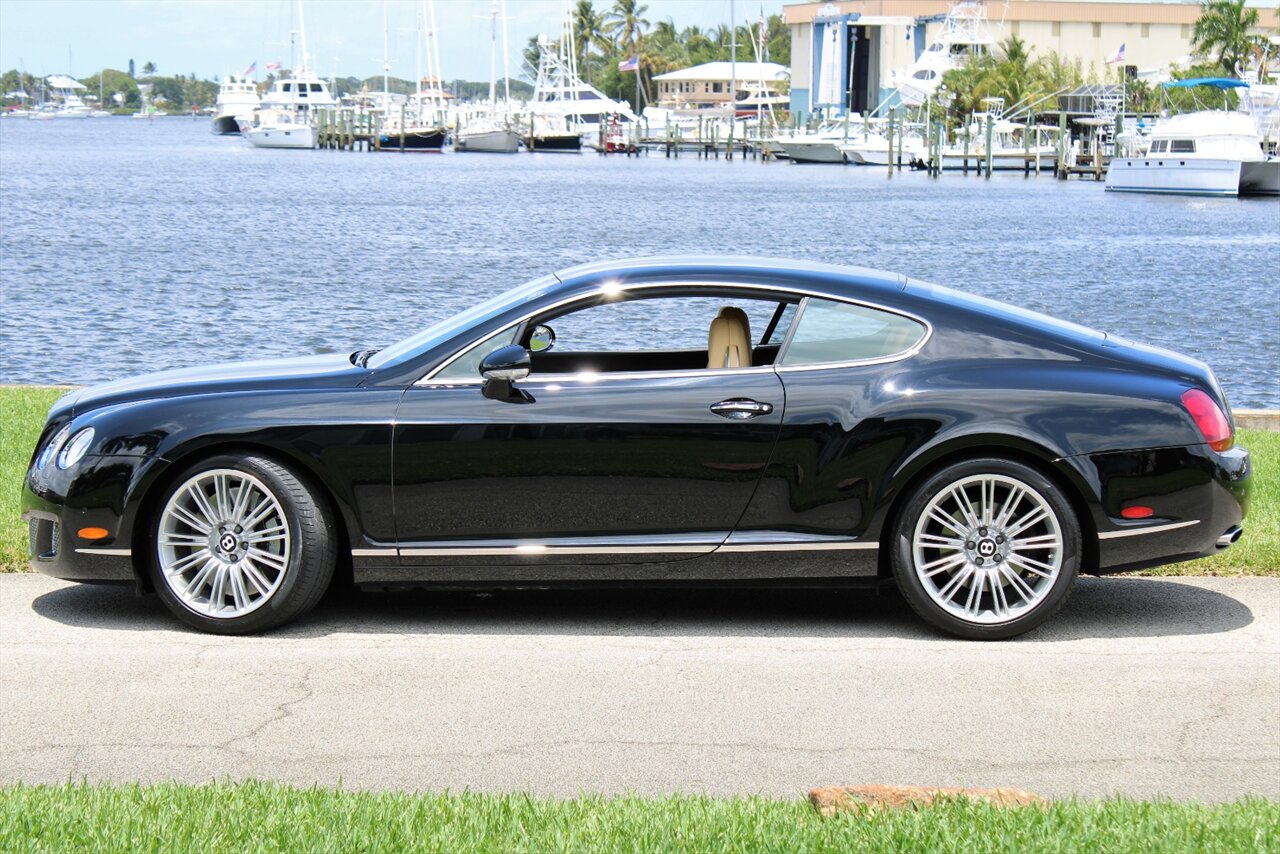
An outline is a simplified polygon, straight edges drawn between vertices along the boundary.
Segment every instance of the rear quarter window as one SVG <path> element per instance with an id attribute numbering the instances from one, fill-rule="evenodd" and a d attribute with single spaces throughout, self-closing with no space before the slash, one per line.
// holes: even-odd
<path id="1" fill-rule="evenodd" d="M 922 323 L 884 310 L 821 299 L 811 298 L 806 303 L 795 331 L 778 362 L 782 367 L 873 360 L 905 353 L 920 343 L 928 330 Z"/>

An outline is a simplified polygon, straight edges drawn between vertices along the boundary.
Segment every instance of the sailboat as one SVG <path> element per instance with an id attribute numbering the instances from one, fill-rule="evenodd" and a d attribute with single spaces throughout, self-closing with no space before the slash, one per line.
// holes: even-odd
<path id="1" fill-rule="evenodd" d="M 242 135 L 255 147 L 270 148 L 310 149 L 316 146 L 317 134 L 311 115 L 316 109 L 336 107 L 337 103 L 325 82 L 310 67 L 301 0 L 297 0 L 297 11 L 301 44 L 301 63 L 289 76 L 276 80 L 269 91 L 262 96 L 259 108 L 253 113 L 252 120 L 241 128 Z"/>
<path id="2" fill-rule="evenodd" d="M 496 83 L 497 22 L 499 16 L 497 0 L 491 0 L 491 55 L 489 89 L 489 110 L 487 114 L 478 117 L 475 123 L 463 120 L 456 134 L 454 147 L 456 151 L 467 151 L 501 153 L 514 153 L 518 151 L 519 136 L 511 127 L 509 107 L 510 103 L 509 74 L 507 59 L 507 40 L 505 2 L 502 9 L 504 76 L 506 117 L 501 123 L 497 116 Z"/>
<path id="3" fill-rule="evenodd" d="M 447 139 L 447 129 L 445 119 L 445 105 L 447 98 L 439 72 L 440 66 L 438 42 L 436 38 L 435 0 L 422 0 L 422 8 L 418 18 L 417 59 L 416 63 L 417 88 L 399 115 L 393 111 L 386 117 L 380 137 L 381 151 L 441 151 Z M 426 36 L 428 74 L 423 76 L 421 68 L 423 41 L 421 30 L 424 22 L 429 26 Z"/>

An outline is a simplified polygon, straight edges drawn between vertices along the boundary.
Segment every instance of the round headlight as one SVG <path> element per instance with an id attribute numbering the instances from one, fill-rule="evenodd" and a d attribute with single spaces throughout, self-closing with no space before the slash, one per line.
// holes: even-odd
<path id="1" fill-rule="evenodd" d="M 37 458 L 35 466 L 37 470 L 42 469 L 50 462 L 67 438 L 71 429 L 69 423 L 57 431 L 54 435 L 41 451 Z"/>
<path id="2" fill-rule="evenodd" d="M 92 427 L 87 427 L 75 434 L 67 443 L 65 447 L 58 456 L 58 468 L 65 469 L 76 464 L 84 457 L 94 438 L 94 431 Z"/>

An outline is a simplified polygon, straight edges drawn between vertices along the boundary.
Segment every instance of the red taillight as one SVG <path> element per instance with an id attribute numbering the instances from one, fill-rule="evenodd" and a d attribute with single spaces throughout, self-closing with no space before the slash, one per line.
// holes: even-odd
<path id="1" fill-rule="evenodd" d="M 1209 395 L 1199 389 L 1191 389 L 1182 394 L 1182 401 L 1207 443 L 1216 451 L 1225 451 L 1233 446 L 1233 437 L 1230 424 L 1222 411 Z"/>
<path id="2" fill-rule="evenodd" d="M 1153 515 L 1154 510 L 1150 507 L 1138 505 L 1133 505 L 1121 509 L 1121 517 L 1128 519 L 1136 519 L 1147 518 Z"/>

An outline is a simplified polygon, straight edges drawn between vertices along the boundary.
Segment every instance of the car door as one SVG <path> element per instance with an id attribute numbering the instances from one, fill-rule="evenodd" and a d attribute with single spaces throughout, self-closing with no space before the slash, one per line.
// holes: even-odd
<path id="1" fill-rule="evenodd" d="M 537 373 L 517 383 L 533 400 L 524 404 L 491 399 L 483 395 L 478 370 L 480 354 L 511 341 L 514 331 L 503 331 L 459 356 L 453 375 L 421 382 L 405 391 L 396 419 L 394 453 L 396 524 L 402 564 L 437 565 L 650 563 L 688 559 L 713 551 L 729 534 L 748 505 L 776 441 L 784 413 L 783 385 L 772 367 Z M 659 354 L 659 363 L 680 362 L 678 351 Z M 706 346 L 699 352 L 685 351 L 706 365 Z"/>

